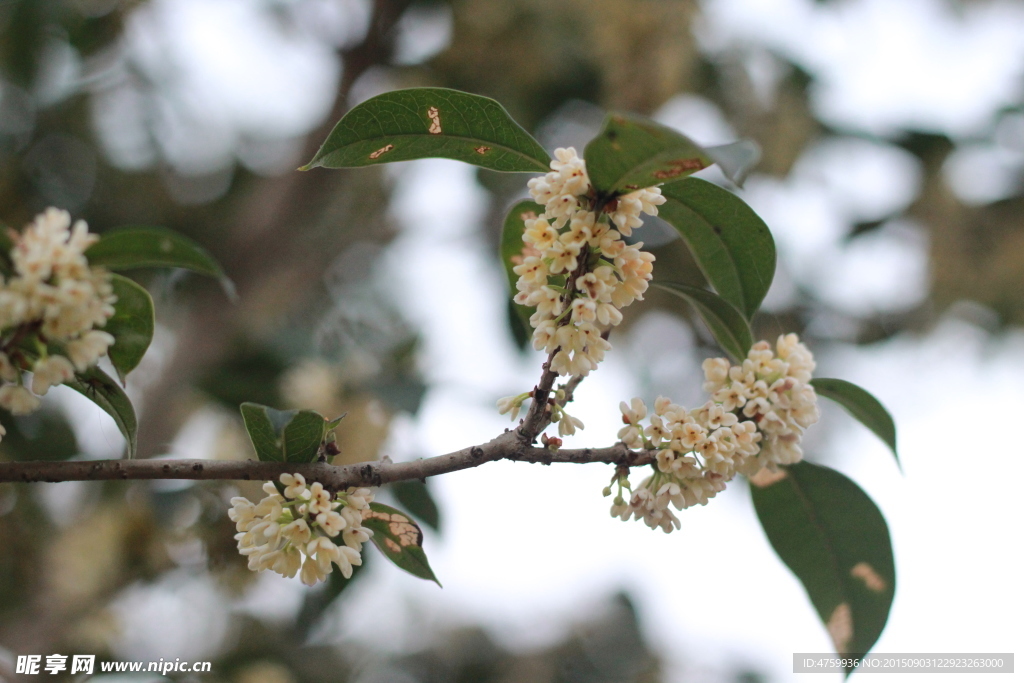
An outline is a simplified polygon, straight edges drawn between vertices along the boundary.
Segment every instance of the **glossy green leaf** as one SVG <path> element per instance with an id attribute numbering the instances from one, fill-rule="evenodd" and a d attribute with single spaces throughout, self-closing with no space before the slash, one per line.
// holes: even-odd
<path id="1" fill-rule="evenodd" d="M 678 230 L 708 281 L 720 295 L 750 319 L 757 310 L 772 282 L 776 265 L 776 252 L 773 238 L 766 224 L 749 206 L 735 195 L 711 183 L 695 178 L 665 184 L 661 189 L 667 201 L 659 209 L 659 216 Z"/>
<path id="2" fill-rule="evenodd" d="M 135 226 L 117 229 L 103 234 L 100 239 L 86 250 L 85 254 L 90 264 L 103 266 L 116 271 L 140 268 L 163 267 L 182 268 L 219 279 L 229 291 L 233 291 L 232 286 L 217 261 L 202 247 L 187 237 L 174 231 L 158 227 Z"/>
<path id="3" fill-rule="evenodd" d="M 311 410 L 301 410 L 296 412 L 283 430 L 283 453 L 285 462 L 305 463 L 314 461 L 317 457 L 325 435 L 327 422 L 319 413 Z"/>
<path id="4" fill-rule="evenodd" d="M 81 373 L 77 373 L 73 378 L 65 383 L 73 389 L 84 395 L 111 416 L 126 440 L 127 456 L 130 459 L 135 457 L 137 450 L 137 437 L 138 425 L 134 409 L 128 397 L 117 383 L 100 369 L 93 367 Z"/>
<path id="5" fill-rule="evenodd" d="M 744 359 L 753 343 L 752 332 L 746 319 L 734 306 L 713 292 L 683 284 L 654 280 L 653 285 L 684 298 L 691 304 L 705 323 L 721 348 L 737 361 Z"/>
<path id="6" fill-rule="evenodd" d="M 103 329 L 114 337 L 115 341 L 107 352 L 122 384 L 129 372 L 137 367 L 152 341 L 155 325 L 155 317 L 152 299 L 147 290 L 131 280 L 116 274 L 112 274 L 112 283 L 114 294 L 118 297 L 114 307 L 114 314 L 107 322 Z"/>
<path id="7" fill-rule="evenodd" d="M 776 552 L 803 584 L 815 608 L 830 634 L 838 653 L 844 656 L 865 654 L 871 650 L 885 626 L 893 598 L 896 579 L 890 536 L 885 519 L 873 501 L 850 479 L 829 468 L 802 462 L 784 469 L 774 476 L 755 475 L 751 487 L 755 509 L 768 538 Z"/>
<path id="8" fill-rule="evenodd" d="M 240 409 L 245 427 L 260 461 L 282 462 L 283 460 L 277 431 L 268 411 L 273 410 L 265 406 L 254 403 L 242 403 Z"/>
<path id="9" fill-rule="evenodd" d="M 444 88 L 413 88 L 385 93 L 364 102 L 350 110 L 337 124 L 312 160 L 301 171 L 321 166 L 329 168 L 356 167 L 431 157 L 442 157 L 461 161 L 497 171 L 543 173 L 549 170 L 550 157 L 537 141 L 518 124 L 499 103 L 489 98 Z"/>
<path id="10" fill-rule="evenodd" d="M 506 321 L 508 325 L 508 329 L 517 348 L 522 351 L 526 349 L 530 346 L 532 333 L 527 323 L 523 320 L 516 304 L 509 298 L 506 302 Z"/>
<path id="11" fill-rule="evenodd" d="M 317 412 L 310 410 L 296 410 L 282 411 L 254 403 L 243 403 L 240 407 L 244 423 L 258 457 L 262 461 L 305 463 L 316 459 L 327 429 L 327 421 Z"/>
<path id="12" fill-rule="evenodd" d="M 544 206 L 529 200 L 522 200 L 511 207 L 504 221 L 500 245 L 500 256 L 509 284 L 510 297 L 517 293 L 516 284 L 519 277 L 512 271 L 516 264 L 515 260 L 521 258 L 524 245 L 522 237 L 525 229 L 524 221 L 530 218 L 536 218 L 544 213 Z M 513 302 L 512 305 L 527 332 L 532 329 L 529 320 L 535 309 L 517 304 Z"/>
<path id="13" fill-rule="evenodd" d="M 817 393 L 838 403 L 848 411 L 851 415 L 879 437 L 891 450 L 899 466 L 896 438 L 896 428 L 894 420 L 884 406 L 873 395 L 857 385 L 841 379 L 821 378 L 813 378 L 811 383 Z"/>
<path id="14" fill-rule="evenodd" d="M 409 480 L 394 483 L 391 487 L 395 497 L 399 503 L 415 517 L 425 523 L 436 531 L 440 531 L 440 512 L 427 483 L 419 480 Z"/>
<path id="15" fill-rule="evenodd" d="M 642 117 L 623 114 L 610 114 L 605 120 L 603 128 L 585 148 L 584 155 L 591 183 L 601 194 L 628 192 L 682 178 L 709 166 L 714 162 L 698 144 L 672 129 Z"/>
<path id="16" fill-rule="evenodd" d="M 371 503 L 368 511 L 364 511 L 363 526 L 374 531 L 372 541 L 383 554 L 398 567 L 420 578 L 431 580 L 440 585 L 430 566 L 422 546 L 423 532 L 405 513 L 380 503 Z"/>

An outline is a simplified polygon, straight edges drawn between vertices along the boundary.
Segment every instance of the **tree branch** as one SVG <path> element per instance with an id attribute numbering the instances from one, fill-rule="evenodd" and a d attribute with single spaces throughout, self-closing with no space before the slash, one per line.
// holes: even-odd
<path id="1" fill-rule="evenodd" d="M 650 451 L 631 451 L 622 444 L 596 449 L 564 449 L 553 451 L 524 444 L 516 429 L 504 433 L 489 442 L 443 455 L 408 462 L 394 463 L 387 460 L 338 466 L 322 463 L 292 463 L 182 459 L 10 462 L 0 463 L 0 482 L 50 482 L 163 479 L 212 480 L 273 480 L 283 473 L 300 473 L 309 481 L 319 481 L 328 489 L 339 490 L 352 486 L 376 486 L 404 480 L 422 479 L 478 466 L 485 463 L 500 460 L 546 464 L 559 463 L 601 463 L 627 467 L 640 466 L 653 462 L 654 453 Z"/>

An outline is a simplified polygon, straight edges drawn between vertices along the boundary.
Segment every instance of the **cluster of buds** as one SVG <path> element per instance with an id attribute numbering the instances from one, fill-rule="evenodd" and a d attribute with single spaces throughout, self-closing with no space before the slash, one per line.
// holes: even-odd
<path id="1" fill-rule="evenodd" d="M 531 197 L 546 208 L 540 216 L 526 215 L 523 239 L 525 247 L 513 271 L 518 275 L 516 303 L 537 309 L 531 318 L 534 348 L 554 353 L 550 367 L 561 375 L 584 376 L 597 367 L 610 345 L 602 332 L 622 321 L 620 309 L 643 297 L 651 277 L 654 255 L 641 251 L 642 243 L 629 246 L 620 238 L 642 224 L 640 212 L 657 215 L 657 206 L 665 201 L 658 188 L 641 189 L 615 199 L 603 206 L 598 206 L 583 162 L 572 148 L 558 148 L 548 174 L 528 181 Z"/>
<path id="2" fill-rule="evenodd" d="M 571 415 L 565 410 L 566 390 L 560 387 L 548 400 L 548 420 L 553 423 L 557 423 L 559 436 L 566 436 L 575 434 L 576 430 L 585 428 L 583 422 L 579 419 Z M 501 398 L 497 403 L 499 414 L 509 414 L 513 422 L 517 419 L 525 400 L 533 396 L 533 392 L 526 392 L 519 395 Z M 560 446 L 562 440 L 556 439 L 556 440 Z M 550 447 L 548 442 L 544 442 L 546 447 Z"/>
<path id="3" fill-rule="evenodd" d="M 345 578 L 351 578 L 354 565 L 361 565 L 361 548 L 374 533 L 361 525 L 364 515 L 373 499 L 373 492 L 366 488 L 351 488 L 333 495 L 318 482 L 308 486 L 301 474 L 281 474 L 279 487 L 268 481 L 262 488 L 268 494 L 257 505 L 243 497 L 232 498 L 229 516 L 236 524 L 239 553 L 248 557 L 249 570 L 257 571 L 271 570 L 291 579 L 298 573 L 303 583 L 312 586 L 326 579 L 332 569 L 332 563 L 337 564 Z"/>
<path id="4" fill-rule="evenodd" d="M 774 471 L 778 465 L 790 465 L 803 459 L 800 443 L 804 430 L 819 419 L 816 394 L 809 382 L 815 365 L 811 354 L 794 333 L 779 337 L 774 353 L 768 341 L 757 342 L 739 366 L 723 358 L 707 359 L 703 365 L 706 381 L 703 388 L 711 394 L 711 400 L 692 412 L 660 396 L 646 426 L 641 423 L 647 416 L 647 408 L 639 398 L 620 405 L 624 424 L 618 435 L 627 447 L 657 451 L 655 472 L 644 480 L 626 501 L 622 490 L 629 487 L 628 479 L 617 474 L 618 492 L 610 513 L 624 520 L 643 519 L 648 526 L 669 532 L 681 525 L 669 505 L 681 510 L 697 504 L 706 505 L 737 473 L 752 476 L 764 468 Z M 612 494 L 609 486 L 604 494 Z"/>
<path id="5" fill-rule="evenodd" d="M 50 208 L 41 214 L 20 234 L 11 232 L 13 247 L 0 279 L 0 392 L 0 406 L 17 415 L 29 414 L 40 406 L 39 396 L 96 363 L 115 340 L 109 333 L 99 330 L 114 313 L 114 297 L 109 270 L 89 265 L 84 253 L 99 237 L 89 233 L 85 222 L 80 220 L 73 224 L 67 211 Z M 24 385 L 22 370 L 32 371 L 31 390 Z M 0 425 L 0 435 L 6 432 Z"/>

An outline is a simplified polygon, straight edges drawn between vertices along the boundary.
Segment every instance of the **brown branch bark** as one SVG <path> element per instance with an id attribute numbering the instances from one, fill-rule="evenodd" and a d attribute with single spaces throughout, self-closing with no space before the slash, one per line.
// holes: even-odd
<path id="1" fill-rule="evenodd" d="M 387 460 L 336 467 L 326 463 L 284 463 L 254 461 L 221 461 L 190 459 L 109 460 L 62 462 L 0 462 L 0 482 L 47 482 L 168 479 L 203 480 L 273 480 L 283 473 L 301 473 L 309 482 L 318 481 L 331 490 L 340 490 L 352 486 L 377 486 L 400 481 L 426 478 L 474 467 L 498 460 L 546 464 L 559 463 L 601 463 L 627 467 L 640 466 L 653 462 L 654 453 L 650 451 L 632 451 L 620 443 L 610 447 L 594 449 L 562 449 L 554 451 L 525 444 L 517 429 L 503 433 L 489 442 L 443 455 L 407 462 L 394 463 Z"/>

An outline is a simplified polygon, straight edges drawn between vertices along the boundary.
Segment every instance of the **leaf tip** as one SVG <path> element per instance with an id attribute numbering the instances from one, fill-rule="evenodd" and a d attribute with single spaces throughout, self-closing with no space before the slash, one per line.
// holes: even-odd
<path id="1" fill-rule="evenodd" d="M 761 146 L 752 140 L 746 139 L 732 143 L 706 148 L 705 152 L 721 169 L 724 175 L 738 187 L 742 187 L 749 173 L 761 159 L 762 153 Z"/>
<path id="2" fill-rule="evenodd" d="M 832 640 L 837 653 L 842 656 L 848 652 L 849 643 L 853 636 L 853 618 L 850 605 L 846 601 L 837 605 L 830 616 L 826 625 L 827 630 Z"/>
<path id="3" fill-rule="evenodd" d="M 240 298 L 237 291 L 237 288 L 233 281 L 225 275 L 223 275 L 218 279 L 222 290 L 231 304 L 236 304 L 239 302 Z"/>

